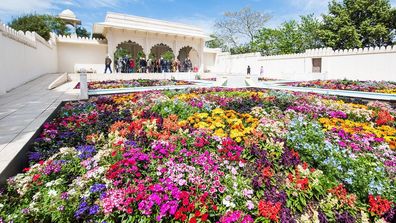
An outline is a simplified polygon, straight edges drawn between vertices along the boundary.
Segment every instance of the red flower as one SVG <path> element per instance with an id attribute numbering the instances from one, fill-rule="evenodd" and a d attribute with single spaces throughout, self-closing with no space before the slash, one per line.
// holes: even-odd
<path id="1" fill-rule="evenodd" d="M 308 178 L 303 178 L 305 179 L 298 179 L 296 183 L 299 188 L 299 189 L 304 190 L 308 188 L 309 182 Z"/>
<path id="2" fill-rule="evenodd" d="M 381 217 L 391 209 L 392 202 L 391 202 L 384 198 L 382 198 L 379 195 L 375 197 L 373 195 L 369 195 L 369 204 L 370 206 L 369 211 L 373 214 Z"/>
<path id="3" fill-rule="evenodd" d="M 378 119 L 377 117 L 376 124 L 379 125 L 384 125 L 386 124 L 394 121 L 394 117 L 388 112 L 390 111 L 385 110 L 381 110 L 378 114 Z"/>
<path id="4" fill-rule="evenodd" d="M 265 179 L 266 178 L 271 178 L 273 175 L 273 173 L 270 166 L 266 167 L 265 167 L 262 172 Z"/>
<path id="5" fill-rule="evenodd" d="M 265 201 L 261 200 L 258 205 L 259 213 L 262 216 L 273 221 L 279 222 L 278 215 L 281 209 L 281 205 L 283 205 L 279 202 L 273 203 L 270 201 Z"/>
<path id="6" fill-rule="evenodd" d="M 27 172 L 31 169 L 29 168 L 25 168 L 24 167 L 23 172 Z"/>
<path id="7" fill-rule="evenodd" d="M 206 213 L 202 215 L 201 218 L 202 223 L 203 222 L 207 221 L 208 217 L 209 217 L 208 213 Z"/>
<path id="8" fill-rule="evenodd" d="M 197 222 L 195 217 L 194 217 L 190 219 L 189 223 L 196 223 Z"/>
<path id="9" fill-rule="evenodd" d="M 35 182 L 42 176 L 39 174 L 35 174 L 32 179 L 33 182 Z"/>
<path id="10" fill-rule="evenodd" d="M 195 213 L 195 217 L 199 217 L 201 214 L 199 210 L 196 210 Z"/>

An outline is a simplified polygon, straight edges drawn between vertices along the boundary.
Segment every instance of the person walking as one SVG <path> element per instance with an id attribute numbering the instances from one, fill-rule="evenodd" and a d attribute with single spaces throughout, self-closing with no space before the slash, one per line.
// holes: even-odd
<path id="1" fill-rule="evenodd" d="M 247 68 L 247 75 L 250 75 L 251 73 L 251 69 L 249 65 Z"/>
<path id="2" fill-rule="evenodd" d="M 263 77 L 264 73 L 264 69 L 263 66 L 261 66 L 260 71 L 260 77 Z"/>
<path id="3" fill-rule="evenodd" d="M 108 55 L 105 59 L 105 72 L 104 72 L 106 75 L 108 68 L 110 72 L 111 75 L 112 71 L 111 67 L 112 61 Z"/>

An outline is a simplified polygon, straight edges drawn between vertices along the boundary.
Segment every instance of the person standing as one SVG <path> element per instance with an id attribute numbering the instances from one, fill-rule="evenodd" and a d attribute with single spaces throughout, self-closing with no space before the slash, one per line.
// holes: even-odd
<path id="1" fill-rule="evenodd" d="M 161 57 L 160 62 L 161 72 L 164 73 L 166 68 L 166 63 L 164 59 L 162 58 L 164 57 Z"/>
<path id="2" fill-rule="evenodd" d="M 134 59 L 132 57 L 130 60 L 130 70 L 131 68 L 130 73 L 134 73 L 135 63 Z"/>
<path id="3" fill-rule="evenodd" d="M 247 75 L 250 75 L 251 73 L 251 69 L 249 65 L 247 68 Z"/>
<path id="4" fill-rule="evenodd" d="M 264 74 L 264 70 L 263 66 L 261 66 L 260 71 L 260 76 L 261 78 Z"/>
<path id="5" fill-rule="evenodd" d="M 122 58 L 118 58 L 117 63 L 117 73 L 122 73 L 122 69 L 123 63 L 122 62 Z"/>
<path id="6" fill-rule="evenodd" d="M 111 67 L 112 61 L 108 55 L 105 59 L 105 72 L 103 73 L 107 73 L 108 68 L 111 74 L 112 72 L 112 71 Z"/>

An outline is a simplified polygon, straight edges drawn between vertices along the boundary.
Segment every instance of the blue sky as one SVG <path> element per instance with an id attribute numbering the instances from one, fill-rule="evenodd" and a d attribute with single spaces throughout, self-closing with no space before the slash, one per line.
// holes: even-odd
<path id="1" fill-rule="evenodd" d="M 285 21 L 292 19 L 296 19 L 300 15 L 313 13 L 317 16 L 327 11 L 328 0 L 0 0 L 0 20 L 4 22 L 8 22 L 14 17 L 19 15 L 33 12 L 40 13 L 49 13 L 55 15 L 59 14 L 64 9 L 71 9 L 82 22 L 84 27 L 91 31 L 92 23 L 104 21 L 105 15 L 108 11 L 123 13 L 172 21 L 195 25 L 202 28 L 208 33 L 213 32 L 213 25 L 216 19 L 220 18 L 225 11 L 235 11 L 247 6 L 251 6 L 254 10 L 271 14 L 272 18 L 267 25 L 269 27 L 275 27 Z M 396 0 L 391 0 L 392 4 L 396 6 Z"/>

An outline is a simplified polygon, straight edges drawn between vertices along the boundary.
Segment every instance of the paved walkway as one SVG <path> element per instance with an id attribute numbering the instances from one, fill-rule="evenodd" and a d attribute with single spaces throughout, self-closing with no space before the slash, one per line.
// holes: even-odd
<path id="1" fill-rule="evenodd" d="M 60 74 L 48 74 L 40 77 L 19 87 L 12 90 L 8 93 L 0 96 L 0 173 L 4 172 L 3 171 L 31 138 L 37 130 L 52 113 L 63 100 L 74 100 L 78 99 L 78 90 L 73 89 L 75 83 L 70 82 L 52 90 L 47 90 L 50 83 L 60 76 Z"/>

